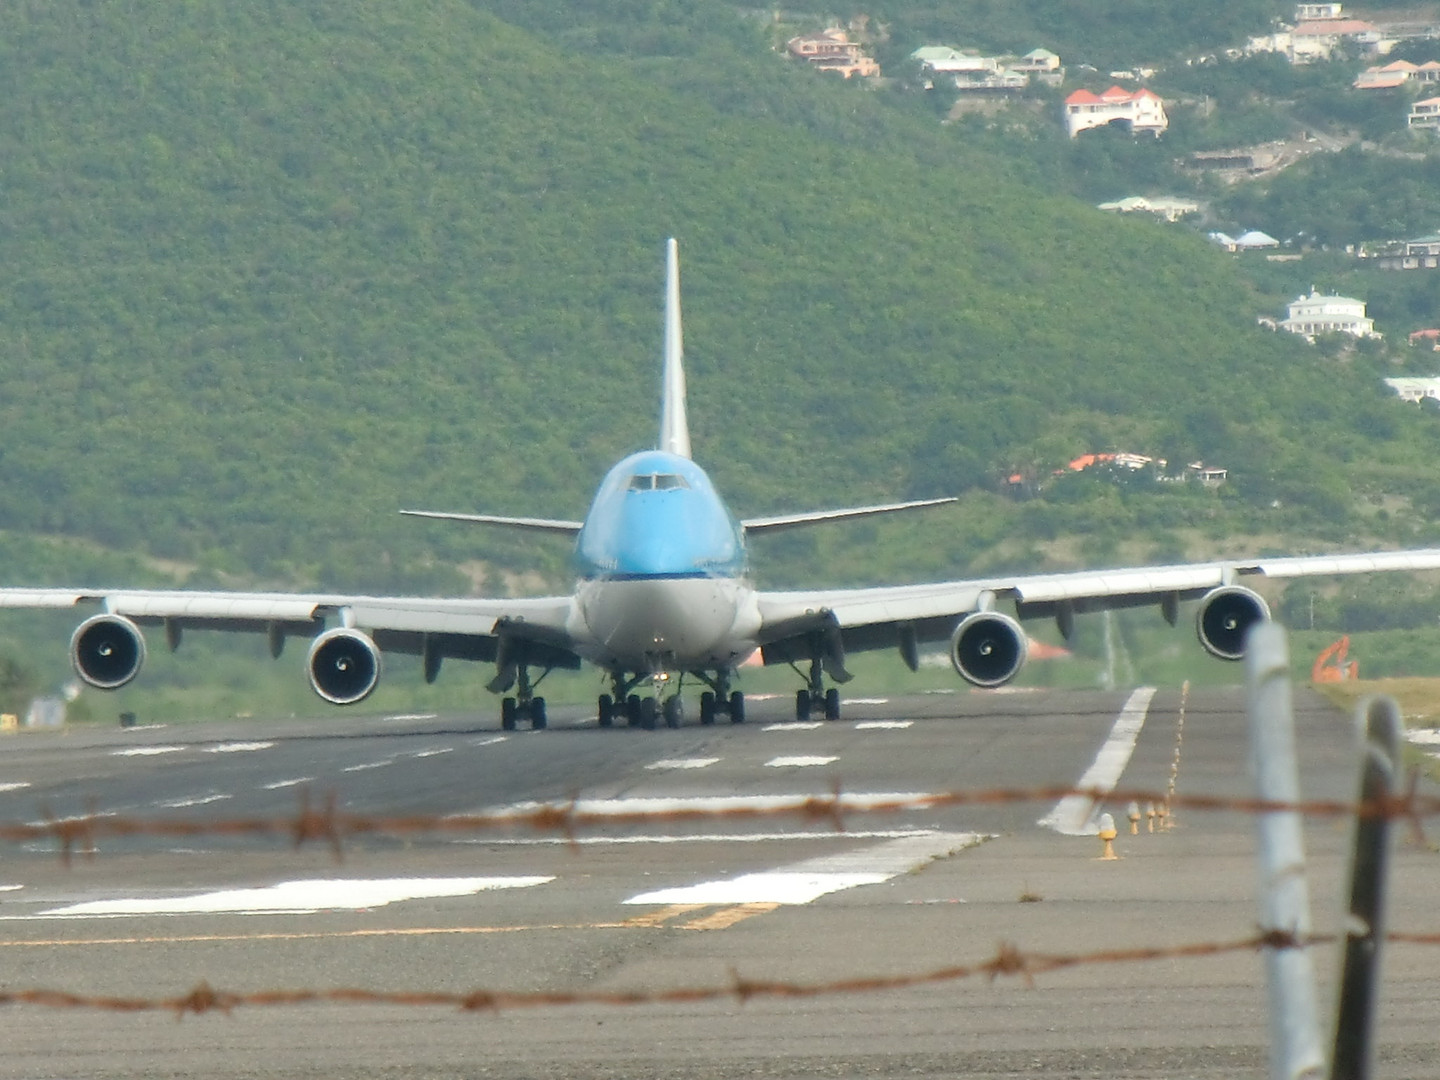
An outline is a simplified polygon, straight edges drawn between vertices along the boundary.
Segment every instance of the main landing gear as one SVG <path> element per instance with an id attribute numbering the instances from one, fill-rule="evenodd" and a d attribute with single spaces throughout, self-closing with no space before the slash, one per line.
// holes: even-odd
<path id="1" fill-rule="evenodd" d="M 503 731 L 515 731 L 522 720 L 527 720 L 533 730 L 543 730 L 547 725 L 546 699 L 534 694 L 534 690 L 550 671 L 547 666 L 538 679 L 531 681 L 529 667 L 522 655 L 513 662 L 511 670 L 497 675 L 491 686 L 492 690 L 515 688 L 515 695 L 503 698 L 501 705 L 501 721 Z"/>
<path id="2" fill-rule="evenodd" d="M 798 722 L 808 722 L 814 712 L 820 712 L 826 721 L 839 720 L 841 712 L 841 702 L 839 690 L 834 688 L 825 689 L 823 681 L 823 664 L 820 658 L 811 659 L 806 687 L 797 691 L 795 699 L 795 717 Z"/>
<path id="3" fill-rule="evenodd" d="M 648 674 L 627 675 L 623 672 L 611 672 L 612 692 L 600 695 L 597 702 L 597 722 L 601 728 L 610 728 L 622 717 L 628 726 L 654 731 L 662 721 L 667 728 L 678 728 L 684 720 L 684 707 L 679 685 L 668 697 L 664 693 L 668 680 Z M 732 723 L 742 723 L 745 718 L 744 694 L 729 689 L 730 671 L 718 673 L 712 678 L 707 672 L 690 673 L 709 687 L 700 697 L 700 721 L 702 725 L 713 725 L 720 713 L 728 714 Z M 655 696 L 642 696 L 634 692 L 648 679 L 656 684 Z"/>

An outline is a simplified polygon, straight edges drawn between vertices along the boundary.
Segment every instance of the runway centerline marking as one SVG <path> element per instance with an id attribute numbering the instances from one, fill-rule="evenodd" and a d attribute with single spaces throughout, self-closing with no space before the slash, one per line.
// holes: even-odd
<path id="1" fill-rule="evenodd" d="M 31 782 L 23 781 L 12 781 L 10 782 L 0 782 L 0 793 L 26 789 L 32 786 Z"/>
<path id="2" fill-rule="evenodd" d="M 1076 789 L 1108 792 L 1114 789 L 1130 760 L 1156 691 L 1156 687 L 1140 687 L 1135 690 L 1126 701 L 1109 734 L 1090 766 L 1075 785 Z M 1087 795 L 1070 795 L 1062 799 L 1038 824 L 1064 835 L 1095 835 L 1098 831 L 1098 802 Z"/>
<path id="3" fill-rule="evenodd" d="M 799 755 L 797 756 L 782 756 L 776 757 L 764 763 L 765 767 L 774 767 L 778 768 L 791 767 L 811 767 L 828 765 L 838 760 L 838 756 L 813 756 Z"/>
<path id="4" fill-rule="evenodd" d="M 807 722 L 800 722 L 792 721 L 771 724 L 762 727 L 761 732 L 794 731 L 801 731 L 816 730 L 824 727 L 826 723 L 817 721 Z"/>
<path id="5" fill-rule="evenodd" d="M 314 777 L 301 777 L 297 778 L 277 781 L 262 785 L 263 790 L 276 790 L 296 786 L 314 781 Z"/>
<path id="6" fill-rule="evenodd" d="M 173 753 L 182 752 L 188 748 L 184 746 L 171 745 L 167 746 L 157 746 L 135 747 L 111 751 L 111 755 L 124 757 L 135 756 L 155 756 Z"/>
<path id="7" fill-rule="evenodd" d="M 215 754 L 251 752 L 273 748 L 276 743 L 268 741 L 257 741 L 253 742 L 238 742 L 226 743 L 206 748 L 205 752 Z"/>
<path id="8" fill-rule="evenodd" d="M 704 768 L 717 763 L 722 759 L 714 757 L 710 758 L 663 759 L 644 766 L 648 770 L 690 770 Z"/>

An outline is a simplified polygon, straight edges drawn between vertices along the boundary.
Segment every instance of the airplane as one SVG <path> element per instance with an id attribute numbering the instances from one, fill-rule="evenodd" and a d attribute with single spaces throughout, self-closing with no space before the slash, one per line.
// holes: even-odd
<path id="1" fill-rule="evenodd" d="M 610 689 L 595 702 L 598 726 L 678 727 L 686 677 L 702 685 L 698 720 L 744 722 L 746 699 L 735 683 L 739 666 L 757 652 L 765 665 L 789 664 L 804 681 L 795 698 L 795 719 L 840 717 L 840 686 L 851 679 L 846 657 L 860 651 L 895 648 L 910 671 L 918 668 L 921 645 L 944 642 L 957 675 L 974 687 L 995 688 L 1014 680 L 1027 660 L 1027 639 L 1020 620 L 1049 616 L 1068 640 L 1078 613 L 1155 604 L 1173 626 L 1182 601 L 1198 600 L 1195 629 L 1203 649 L 1224 660 L 1242 659 L 1248 628 L 1271 617 L 1264 598 L 1240 579 L 1256 575 L 1274 578 L 1440 568 L 1440 549 L 1256 559 L 986 578 L 900 586 L 782 591 L 757 590 L 749 575 L 747 540 L 766 533 L 954 503 L 942 498 L 736 520 L 691 452 L 681 329 L 678 245 L 667 240 L 660 423 L 657 447 L 627 456 L 606 473 L 582 521 L 402 509 L 406 515 L 573 538 L 576 586 L 569 595 L 513 599 L 398 597 L 298 593 L 0 587 L 0 608 L 100 607 L 72 633 L 69 656 L 80 679 L 99 690 L 120 689 L 139 675 L 147 656 L 143 626 L 160 626 L 172 651 L 190 628 L 265 633 L 276 659 L 290 636 L 310 639 L 304 666 L 312 689 L 327 702 L 344 707 L 364 701 L 381 679 L 383 653 L 419 655 L 426 682 L 434 682 L 446 658 L 494 664 L 487 690 L 500 695 L 502 728 L 547 727 L 546 702 L 535 690 L 550 672 L 593 664 L 608 676 Z"/>

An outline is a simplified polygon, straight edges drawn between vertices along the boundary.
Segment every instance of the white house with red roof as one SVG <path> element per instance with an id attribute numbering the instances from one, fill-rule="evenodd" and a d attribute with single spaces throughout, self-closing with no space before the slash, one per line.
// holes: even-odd
<path id="1" fill-rule="evenodd" d="M 1168 118 L 1161 98 L 1152 91 L 1144 87 L 1132 92 L 1116 85 L 1098 95 L 1088 90 L 1077 90 L 1065 99 L 1064 114 L 1067 131 L 1072 139 L 1082 131 L 1120 121 L 1133 133 L 1148 132 L 1158 137 L 1168 126 Z"/>
<path id="2" fill-rule="evenodd" d="M 1357 76 L 1352 85 L 1356 89 L 1385 89 L 1398 87 L 1407 83 L 1432 84 L 1440 83 L 1440 61 L 1429 61 L 1420 65 L 1400 60 L 1386 65 L 1367 68 Z"/>
<path id="3" fill-rule="evenodd" d="M 1440 96 L 1415 101 L 1412 105 L 1407 119 L 1410 130 L 1431 129 L 1440 133 Z"/>

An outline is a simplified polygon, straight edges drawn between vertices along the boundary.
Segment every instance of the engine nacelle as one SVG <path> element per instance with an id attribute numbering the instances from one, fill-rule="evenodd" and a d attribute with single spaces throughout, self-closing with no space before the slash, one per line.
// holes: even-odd
<path id="1" fill-rule="evenodd" d="M 117 689 L 131 682 L 140 671 L 146 658 L 145 640 L 138 626 L 128 618 L 112 614 L 98 614 L 82 622 L 72 635 L 70 649 L 72 664 L 79 677 L 90 686 L 107 690 Z"/>
<path id="2" fill-rule="evenodd" d="M 951 637 L 950 654 L 953 667 L 960 676 L 973 685 L 986 688 L 1001 686 L 1016 676 L 1026 660 L 1028 651 L 1027 637 L 1016 620 L 1000 612 L 982 611 L 967 615 L 957 626 Z"/>
<path id="3" fill-rule="evenodd" d="M 321 698 L 335 705 L 351 705 L 363 700 L 373 691 L 379 680 L 381 672 L 381 654 L 369 635 L 354 629 L 341 627 L 326 631 L 313 640 L 307 656 L 307 672 L 311 686 Z"/>
<path id="4" fill-rule="evenodd" d="M 1200 642 L 1209 653 L 1220 659 L 1235 661 L 1243 659 L 1246 634 L 1252 625 L 1271 619 L 1270 611 L 1263 597 L 1249 588 L 1235 585 L 1214 588 L 1202 598 L 1197 612 L 1196 627 Z"/>

